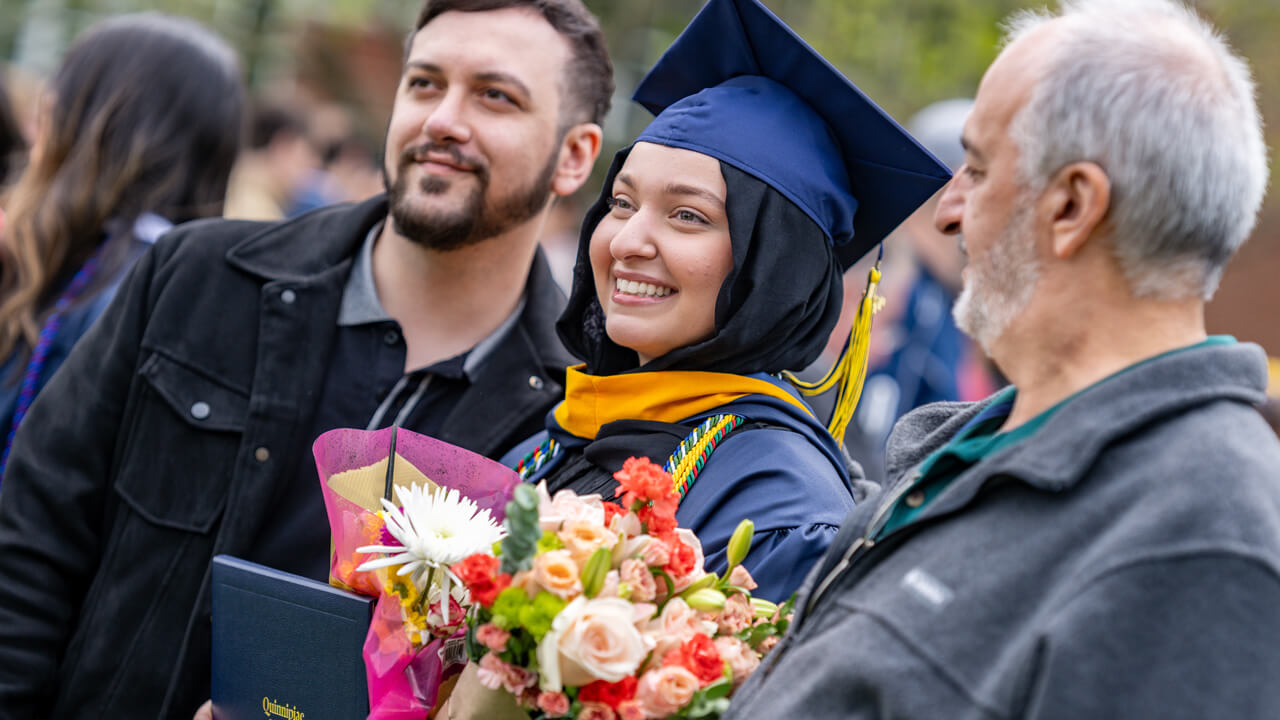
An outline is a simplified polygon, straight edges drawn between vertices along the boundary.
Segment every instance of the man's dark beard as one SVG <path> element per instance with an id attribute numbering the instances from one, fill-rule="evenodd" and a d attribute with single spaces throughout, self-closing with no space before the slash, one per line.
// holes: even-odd
<path id="1" fill-rule="evenodd" d="M 396 232 L 407 239 L 434 250 L 449 251 L 472 245 L 503 233 L 533 217 L 545 207 L 550 193 L 559 151 L 559 142 L 539 174 L 529 186 L 495 199 L 493 206 L 486 206 L 485 199 L 490 179 L 488 167 L 466 164 L 454 145 L 422 145 L 405 149 L 398 160 L 397 177 L 393 184 L 383 164 L 383 180 L 389 197 L 390 213 Z M 448 153 L 455 163 L 471 168 L 476 180 L 476 186 L 456 212 L 421 212 L 411 207 L 408 201 L 407 172 L 411 165 L 429 152 Z M 449 189 L 451 180 L 428 175 L 419 182 L 419 189 L 426 195 L 441 194 Z"/>

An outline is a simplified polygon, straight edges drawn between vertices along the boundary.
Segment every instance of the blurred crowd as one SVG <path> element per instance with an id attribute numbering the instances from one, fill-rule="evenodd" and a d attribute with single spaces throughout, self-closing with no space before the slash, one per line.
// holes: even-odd
<path id="1" fill-rule="evenodd" d="M 41 368 L 28 363 L 57 306 L 79 307 L 96 295 L 98 310 L 110 298 L 111 280 L 95 279 L 87 288 L 71 288 L 72 281 L 114 226 L 123 223 L 142 235 L 161 232 L 172 223 L 207 216 L 263 221 L 289 218 L 326 205 L 363 200 L 383 191 L 379 143 L 359 131 L 358 109 L 285 83 L 260 89 L 245 97 L 241 77 L 224 77 L 224 92 L 189 97 L 193 107 L 181 108 L 176 77 L 164 85 L 165 65 L 141 60 L 115 76 L 118 86 L 102 85 L 112 53 L 143 36 L 171 34 L 176 43 L 202 47 L 241 69 L 228 44 L 194 22 L 141 14 L 101 23 L 74 43 L 57 75 L 46 79 L 10 68 L 0 89 L 0 216 L 3 220 L 4 284 L 0 291 L 0 343 L 9 373 L 4 398 L 17 403 L 25 361 L 35 389 L 57 368 L 59 347 Z M 936 198 L 905 221 L 884 245 L 881 257 L 869 257 L 845 277 L 845 311 L 824 355 L 807 374 L 814 376 L 840 355 L 872 264 L 878 263 L 885 274 L 879 292 L 889 300 L 873 328 L 868 377 L 847 444 L 873 480 L 881 479 L 883 446 L 894 421 L 911 409 L 930 402 L 980 399 L 1006 384 L 998 371 L 955 325 L 950 310 L 960 287 L 964 258 L 957 243 L 933 227 Z M 964 162 L 959 133 L 973 101 L 957 98 L 933 103 L 913 116 L 906 125 L 926 148 L 954 170 Z M 570 287 L 581 219 L 586 208 L 578 195 L 560 200 L 550 215 L 541 239 L 555 279 L 566 293 Z M 185 182 L 178 177 L 165 180 L 138 155 L 143 146 L 155 167 L 165 166 L 208 190 L 202 200 L 162 198 L 151 185 Z M 91 166 L 102 183 L 110 169 L 127 166 L 137 171 L 131 180 L 115 177 L 113 192 L 98 194 L 95 208 L 77 207 L 76 186 L 92 185 L 83 170 Z M 119 278 L 137 251 L 104 252 L 111 278 Z M 223 108 L 214 127 L 192 122 L 216 96 Z M 90 82 L 98 83 L 94 93 L 64 98 L 58 91 Z M 41 221 L 36 198 L 45 206 L 44 215 L 80 217 L 65 224 Z M 233 165 L 220 161 L 211 150 L 235 146 Z M 72 324 L 82 332 L 96 315 L 92 310 Z M 108 117 L 126 102 L 134 107 L 128 117 Z M 1274 403 L 1262 410 L 1275 425 L 1280 419 Z M 150 113 L 171 117 L 169 125 L 145 118 Z M 170 63 L 168 69 L 192 70 L 190 61 Z M 832 399 L 819 397 L 814 405 L 828 410 Z M 191 157 L 175 165 L 184 143 Z M 155 150 L 166 143 L 174 148 L 167 154 Z M 89 148 L 92 136 L 103 140 L 99 147 Z M 114 32 L 124 39 L 102 40 Z M 1280 380 L 1271 392 L 1280 395 Z"/>

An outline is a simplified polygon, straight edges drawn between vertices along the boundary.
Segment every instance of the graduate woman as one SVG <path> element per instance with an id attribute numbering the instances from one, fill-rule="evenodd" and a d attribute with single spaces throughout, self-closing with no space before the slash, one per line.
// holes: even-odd
<path id="1" fill-rule="evenodd" d="M 634 98 L 658 116 L 635 143 L 616 155 L 599 198 L 585 217 L 569 303 L 557 326 L 562 341 L 585 364 L 569 369 L 565 400 L 549 415 L 547 430 L 508 456 L 529 482 L 614 497 L 614 474 L 628 457 L 643 456 L 668 465 L 683 495 L 676 519 L 699 536 L 711 569 L 723 569 L 726 544 L 741 518 L 755 522 L 755 540 L 746 564 L 760 586 L 756 594 L 779 602 L 791 594 L 824 551 L 860 493 L 857 470 L 785 372 L 802 370 L 819 356 L 841 312 L 841 273 L 944 184 L 950 174 L 890 119 L 756 0 L 711 0 L 642 82 Z M 831 380 L 842 392 L 832 430 L 839 437 L 855 402 L 864 359 L 849 350 Z"/>

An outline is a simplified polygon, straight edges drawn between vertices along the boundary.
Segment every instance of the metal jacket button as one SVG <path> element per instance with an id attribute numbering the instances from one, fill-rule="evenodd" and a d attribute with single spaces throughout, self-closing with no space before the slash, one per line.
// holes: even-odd
<path id="1" fill-rule="evenodd" d="M 543 379 L 537 376 L 531 376 L 528 381 L 530 387 L 535 390 L 540 390 L 544 387 L 544 383 Z"/>
<path id="2" fill-rule="evenodd" d="M 281 300 L 286 304 L 293 304 L 297 298 L 295 291 L 291 289 L 285 289 L 280 296 Z"/>
<path id="3" fill-rule="evenodd" d="M 924 503 L 925 495 L 922 490 L 914 490 L 907 495 L 905 499 L 905 504 L 911 508 L 918 508 Z"/>
<path id="4" fill-rule="evenodd" d="M 268 461 L 270 457 L 270 452 L 268 448 L 262 445 L 255 450 L 254 456 L 257 461 L 264 463 Z"/>
<path id="5" fill-rule="evenodd" d="M 190 413 L 196 420 L 203 420 L 208 418 L 211 413 L 211 408 L 209 404 L 202 401 L 198 401 L 193 404 L 190 409 Z"/>

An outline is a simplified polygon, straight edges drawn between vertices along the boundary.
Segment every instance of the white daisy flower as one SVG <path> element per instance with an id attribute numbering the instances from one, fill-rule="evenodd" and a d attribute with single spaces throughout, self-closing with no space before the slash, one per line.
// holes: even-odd
<path id="1" fill-rule="evenodd" d="M 411 487 L 397 486 L 396 491 L 401 507 L 397 507 L 386 499 L 382 499 L 386 529 L 401 545 L 376 545 L 356 548 L 359 553 L 384 553 L 389 556 L 363 563 L 356 570 L 365 571 L 402 565 L 396 575 L 409 575 L 420 593 L 426 593 L 430 579 L 439 569 L 443 594 L 449 594 L 450 581 L 458 582 L 448 567 L 473 554 L 489 551 L 493 544 L 504 537 L 505 531 L 492 517 L 489 510 L 480 510 L 477 504 L 454 489 L 438 488 L 434 493 L 414 483 Z M 444 620 L 448 623 L 448 609 L 446 603 Z"/>

